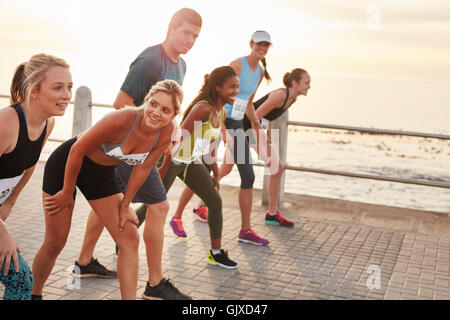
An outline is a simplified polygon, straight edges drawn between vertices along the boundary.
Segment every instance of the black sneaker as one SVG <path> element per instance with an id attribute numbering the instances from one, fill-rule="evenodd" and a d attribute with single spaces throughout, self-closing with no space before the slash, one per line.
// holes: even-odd
<path id="1" fill-rule="evenodd" d="M 149 282 L 147 282 L 146 288 L 143 294 L 143 299 L 149 300 L 153 299 L 172 300 L 192 300 L 192 298 L 182 293 L 174 286 L 172 282 L 168 279 L 163 278 L 158 285 L 154 287 L 150 286 Z"/>
<path id="2" fill-rule="evenodd" d="M 223 267 L 227 269 L 233 269 L 237 268 L 237 263 L 229 259 L 228 254 L 228 252 L 222 249 L 221 248 L 220 253 L 214 255 L 210 249 L 207 259 L 207 262 L 210 264 L 217 265 Z"/>
<path id="3" fill-rule="evenodd" d="M 82 278 L 94 277 L 101 278 L 117 278 L 117 272 L 108 270 L 108 269 L 99 263 L 97 259 L 92 258 L 89 264 L 85 266 L 81 266 L 76 260 L 75 263 L 75 267 L 72 272 L 73 274 Z"/>

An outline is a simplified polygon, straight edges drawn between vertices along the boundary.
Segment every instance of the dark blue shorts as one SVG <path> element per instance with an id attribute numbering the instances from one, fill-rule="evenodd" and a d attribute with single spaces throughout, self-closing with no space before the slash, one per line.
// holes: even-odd
<path id="1" fill-rule="evenodd" d="M 154 165 L 149 175 L 144 183 L 138 191 L 132 202 L 134 203 L 155 204 L 167 200 L 166 193 L 161 179 L 156 165 Z M 121 192 L 124 192 L 128 183 L 133 167 L 126 164 L 122 162 L 115 167 L 115 173 L 116 179 L 121 190 Z"/>

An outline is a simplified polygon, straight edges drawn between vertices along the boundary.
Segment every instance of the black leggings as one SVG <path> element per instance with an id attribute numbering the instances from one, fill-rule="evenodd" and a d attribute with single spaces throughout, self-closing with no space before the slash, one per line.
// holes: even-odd
<path id="1" fill-rule="evenodd" d="M 222 235 L 223 218 L 222 213 L 222 201 L 219 193 L 214 187 L 214 182 L 207 168 L 202 163 L 180 164 L 175 164 L 172 162 L 163 180 L 163 182 L 166 192 L 168 192 L 174 181 L 177 176 L 184 181 L 184 182 L 194 193 L 198 195 L 208 208 L 208 223 L 210 231 L 210 235 L 211 239 L 220 239 Z"/>
<path id="2" fill-rule="evenodd" d="M 231 151 L 235 162 L 238 168 L 239 174 L 241 179 L 241 183 L 240 187 L 243 189 L 252 189 L 254 184 L 255 176 L 253 166 L 252 158 L 250 153 L 250 149 L 248 140 L 243 128 L 243 124 L 242 120 L 234 120 L 227 118 L 225 121 L 225 125 L 229 134 L 233 137 L 233 147 Z"/>

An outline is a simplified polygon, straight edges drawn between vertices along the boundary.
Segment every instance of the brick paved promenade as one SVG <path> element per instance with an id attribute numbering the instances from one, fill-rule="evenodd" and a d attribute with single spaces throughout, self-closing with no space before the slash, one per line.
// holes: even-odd
<path id="1" fill-rule="evenodd" d="M 237 188 L 222 186 L 221 193 L 224 204 L 223 246 L 240 266 L 232 271 L 207 264 L 205 260 L 209 247 L 208 225 L 195 220 L 190 213 L 193 205 L 187 207 L 184 214 L 184 223 L 188 238 L 183 240 L 175 237 L 167 222 L 163 262 L 163 271 L 184 292 L 196 299 L 450 299 L 450 221 L 448 215 L 435 213 L 289 194 L 285 195 L 285 214 L 296 222 L 295 227 L 290 229 L 264 225 L 264 210 L 260 204 L 260 191 L 255 191 L 254 207 L 252 215 L 253 227 L 260 235 L 269 239 L 272 243 L 265 247 L 237 243 L 237 238 L 240 222 L 240 213 L 237 202 Z M 81 279 L 79 289 L 69 289 L 70 277 L 68 271 L 78 256 L 82 241 L 89 207 L 82 194 L 78 193 L 71 231 L 66 247 L 60 255 L 44 290 L 44 299 L 120 299 L 118 279 Z M 20 197 L 7 223 L 9 229 L 18 243 L 25 259 L 31 266 L 34 256 L 42 242 L 45 230 L 41 199 L 41 190 L 43 163 L 39 163 L 33 176 Z M 115 269 L 114 243 L 106 230 L 100 240 L 94 255 L 104 264 Z M 143 292 L 147 277 L 144 243 L 141 239 L 138 296 Z M 168 195 L 171 207 L 169 216 L 173 215 L 183 184 L 177 180 Z M 0 297 L 4 287 L 0 284 Z"/>

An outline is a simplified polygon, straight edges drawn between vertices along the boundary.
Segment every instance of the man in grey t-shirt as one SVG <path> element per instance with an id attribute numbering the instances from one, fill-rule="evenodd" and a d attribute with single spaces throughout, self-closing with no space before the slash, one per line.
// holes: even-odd
<path id="1" fill-rule="evenodd" d="M 176 80 L 181 86 L 186 72 L 186 63 L 179 55 L 187 53 L 193 46 L 201 30 L 202 20 L 199 14 L 192 9 L 184 8 L 176 12 L 172 17 L 168 30 L 166 38 L 163 43 L 146 48 L 134 61 L 131 65 L 125 80 L 113 104 L 114 108 L 119 109 L 125 106 L 140 106 L 149 90 L 157 81 L 165 79 Z M 149 272 L 149 277 L 143 297 L 147 299 L 156 298 L 171 300 L 191 299 L 173 286 L 171 282 L 164 278 L 162 271 L 162 258 L 164 235 L 164 226 L 169 207 L 164 188 L 156 166 L 155 165 L 146 181 L 138 192 L 133 202 L 144 204 L 136 210 L 141 225 L 147 215 L 144 232 L 144 239 L 146 243 L 147 261 Z M 94 212 L 90 213 L 81 252 L 76 264 L 80 269 L 81 274 L 92 274 L 100 277 L 102 272 L 90 271 L 93 258 L 94 248 L 103 230 L 103 224 Z M 116 168 L 116 174 L 124 189 L 133 169 L 125 164 L 119 164 Z"/>

